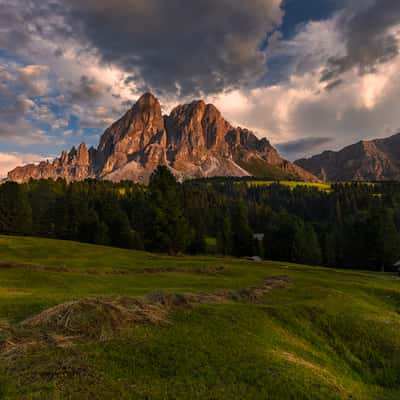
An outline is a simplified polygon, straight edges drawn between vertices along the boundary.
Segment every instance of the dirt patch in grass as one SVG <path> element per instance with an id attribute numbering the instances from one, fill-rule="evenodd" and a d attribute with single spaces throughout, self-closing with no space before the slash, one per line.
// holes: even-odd
<path id="1" fill-rule="evenodd" d="M 192 268 L 184 267 L 179 268 L 173 267 L 151 267 L 133 270 L 123 270 L 115 269 L 107 271 L 102 270 L 90 269 L 85 270 L 71 269 L 64 265 L 58 266 L 49 266 L 24 263 L 17 263 L 0 261 L 0 269 L 22 269 L 31 271 L 44 272 L 76 273 L 95 275 L 124 275 L 145 274 L 170 273 L 174 272 L 201 274 L 218 274 L 230 269 L 232 268 L 224 265 L 212 266 L 200 266 Z"/>
<path id="2" fill-rule="evenodd" d="M 26 263 L 20 263 L 8 262 L 0 261 L 0 270 L 3 269 L 20 269 L 36 271 L 47 272 L 70 272 L 66 266 L 51 266 L 37 265 Z"/>
<path id="3" fill-rule="evenodd" d="M 322 371 L 321 367 L 315 364 L 303 359 L 292 353 L 288 352 L 280 351 L 281 352 L 276 352 L 276 354 L 288 361 L 290 362 L 309 369 L 318 371 Z"/>
<path id="4" fill-rule="evenodd" d="M 137 325 L 160 325 L 168 322 L 168 316 L 172 311 L 184 308 L 190 308 L 199 304 L 213 304 L 224 303 L 233 301 L 251 303 L 259 303 L 268 292 L 275 288 L 287 287 L 290 283 L 289 277 L 269 277 L 260 285 L 235 291 L 231 290 L 223 290 L 207 293 L 188 293 L 184 294 L 170 293 L 155 293 L 136 298 L 126 297 L 106 297 L 86 298 L 58 305 L 48 309 L 35 316 L 24 321 L 16 326 L 7 328 L 8 335 L 0 343 L 0 355 L 13 358 L 21 354 L 48 346 L 64 347 L 73 346 L 77 341 L 88 340 L 102 341 L 110 339 L 125 329 L 131 328 Z"/>
<path id="5" fill-rule="evenodd" d="M 283 351 L 273 351 L 276 355 L 285 360 L 302 368 L 305 368 L 311 370 L 320 376 L 326 381 L 327 381 L 334 391 L 341 393 L 342 389 L 339 385 L 334 376 L 333 376 L 325 369 L 319 365 L 306 360 L 302 358 L 295 354 L 289 352 Z"/>
<path id="6" fill-rule="evenodd" d="M 220 265 L 218 266 L 201 266 L 193 268 L 182 267 L 178 268 L 174 267 L 150 267 L 141 269 L 133 270 L 120 270 L 102 271 L 91 269 L 84 272 L 89 274 L 100 275 L 121 275 L 144 274 L 172 273 L 183 273 L 206 274 L 217 274 L 226 271 L 232 268 L 228 266 Z"/>

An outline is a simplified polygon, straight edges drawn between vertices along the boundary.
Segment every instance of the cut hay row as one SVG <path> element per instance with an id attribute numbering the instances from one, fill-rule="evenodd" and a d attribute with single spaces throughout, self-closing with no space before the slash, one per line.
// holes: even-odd
<path id="1" fill-rule="evenodd" d="M 71 346 L 78 340 L 90 340 L 101 341 L 108 340 L 124 330 L 139 325 L 160 325 L 168 322 L 168 317 L 171 312 L 183 308 L 187 309 L 200 304 L 215 304 L 231 302 L 259 303 L 271 289 L 287 287 L 290 283 L 290 279 L 286 276 L 268 277 L 261 285 L 235 290 L 220 290 L 208 293 L 188 293 L 184 294 L 170 293 L 155 293 L 142 297 L 135 298 L 129 297 L 102 297 L 86 298 L 61 304 L 43 311 L 39 314 L 28 319 L 14 327 L 7 327 L 8 334 L 0 345 L 0 356 L 13 358 L 30 350 L 52 346 L 62 347 Z"/>

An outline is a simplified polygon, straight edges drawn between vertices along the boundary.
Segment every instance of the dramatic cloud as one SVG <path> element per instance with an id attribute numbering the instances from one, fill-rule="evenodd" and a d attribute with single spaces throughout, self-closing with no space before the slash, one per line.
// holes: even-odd
<path id="1" fill-rule="evenodd" d="M 400 29 L 400 2 L 397 0 L 367 0 L 362 2 L 357 1 L 353 4 L 350 3 L 347 9 L 343 12 L 337 20 L 337 28 L 341 35 L 346 47 L 344 55 L 334 56 L 329 59 L 327 68 L 325 69 L 321 78 L 322 81 L 336 81 L 339 76 L 355 67 L 360 74 L 374 72 L 378 65 L 390 61 L 398 55 L 399 51 L 399 44 L 398 37 Z"/>
<path id="2" fill-rule="evenodd" d="M 48 46 L 48 49 L 55 51 L 58 47 L 59 43 L 67 43 L 72 35 L 62 17 L 60 16 L 63 9 L 62 3 L 58 0 L 0 0 L 0 49 L 5 49 L 13 53 L 18 54 L 23 57 L 36 52 L 40 45 Z"/>
<path id="3" fill-rule="evenodd" d="M 44 140 L 44 133 L 36 130 L 28 123 L 26 116 L 36 105 L 32 100 L 23 95 L 22 95 L 17 98 L 13 104 L 8 104 L 0 107 L 0 141 L 5 141 L 10 140 L 21 143 L 22 140 L 25 144 L 30 144 L 37 141 Z"/>
<path id="4" fill-rule="evenodd" d="M 261 136 L 267 136 L 274 144 L 285 143 L 301 145 L 304 138 L 325 138 L 326 143 L 316 146 L 300 146 L 297 152 L 295 148 L 283 149 L 285 155 L 292 159 L 305 156 L 310 156 L 325 149 L 337 149 L 360 140 L 387 136 L 398 131 L 400 126 L 400 115 L 398 111 L 398 101 L 400 97 L 400 55 L 396 56 L 384 63 L 377 64 L 374 70 L 363 74 L 354 68 L 342 74 L 342 79 L 331 82 L 327 88 L 327 82 L 321 82 L 320 77 L 329 56 L 341 50 L 335 15 L 331 20 L 319 22 L 311 22 L 302 28 L 294 38 L 287 42 L 281 42 L 279 56 L 290 55 L 287 66 L 288 78 L 271 85 L 250 90 L 239 90 L 212 98 L 230 119 L 236 123 L 251 127 Z"/>
<path id="5" fill-rule="evenodd" d="M 250 128 L 261 136 L 266 136 L 291 159 L 315 153 L 327 148 L 336 149 L 361 139 L 387 136 L 400 128 L 400 115 L 397 109 L 400 96 L 400 2 L 396 0 L 332 0 L 329 7 L 319 1 L 253 0 L 249 1 L 229 0 L 146 0 L 0 0 L 0 150 L 22 152 L 30 145 L 29 152 L 54 154 L 81 141 L 94 145 L 102 131 L 129 108 L 145 89 L 157 93 L 166 113 L 176 104 L 202 97 L 215 104 L 232 123 Z M 286 16 L 294 9 L 299 14 Z"/>
<path id="6" fill-rule="evenodd" d="M 69 99 L 72 104 L 84 104 L 91 103 L 95 102 L 101 98 L 106 91 L 110 91 L 112 89 L 110 87 L 92 77 L 91 78 L 85 75 L 82 75 L 78 83 L 71 83 L 69 89 L 68 87 L 66 91 L 66 95 Z"/>
<path id="7" fill-rule="evenodd" d="M 317 69 L 326 64 L 329 59 L 335 55 L 345 53 L 345 47 L 341 33 L 338 29 L 338 20 L 339 16 L 335 15 L 331 19 L 320 21 L 313 21 L 303 25 L 296 35 L 288 40 L 281 37 L 277 39 L 273 46 L 269 48 L 271 57 L 281 57 L 282 61 L 279 65 L 279 70 L 281 81 L 287 80 L 291 76 L 305 74 Z"/>
<path id="8" fill-rule="evenodd" d="M 183 0 L 118 0 L 111 2 L 107 0 L 68 0 L 64 3 L 69 6 L 65 13 L 66 22 L 81 40 L 87 40 L 88 45 L 97 52 L 104 62 L 117 64 L 131 73 L 131 79 L 137 82 L 142 89 L 148 88 L 161 92 L 172 94 L 177 93 L 183 95 L 216 92 L 232 87 L 252 83 L 266 72 L 266 54 L 261 48 L 268 35 L 280 22 L 282 17 L 281 0 L 201 0 L 194 2 Z"/>
<path id="9" fill-rule="evenodd" d="M 25 85 L 27 89 L 27 93 L 36 96 L 43 96 L 47 93 L 48 89 L 48 83 L 45 76 L 48 73 L 49 67 L 44 65 L 27 65 L 29 66 L 22 67 L 17 70 L 21 83 Z"/>
<path id="10" fill-rule="evenodd" d="M 13 63 L 0 65 L 0 78 L 2 85 L 2 90 L 0 100 L 0 142 L 5 143 L 12 143 L 21 146 L 26 146 L 34 144 L 53 144 L 63 142 L 60 138 L 52 136 L 41 125 L 46 124 L 51 127 L 62 125 L 61 121 L 42 100 L 36 99 L 39 95 L 40 99 L 47 93 L 48 89 L 46 75 L 49 67 L 40 65 L 28 65 L 24 67 L 19 66 Z"/>
<path id="11" fill-rule="evenodd" d="M 323 146 L 325 146 L 330 143 L 335 139 L 327 137 L 308 137 L 284 143 L 277 144 L 277 148 L 282 154 L 291 158 L 295 158 L 303 156 L 304 154 L 308 154 L 317 150 Z"/>

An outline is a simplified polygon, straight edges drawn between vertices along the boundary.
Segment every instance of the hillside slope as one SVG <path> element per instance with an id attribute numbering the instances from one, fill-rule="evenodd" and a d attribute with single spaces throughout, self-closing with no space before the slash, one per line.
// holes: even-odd
<path id="1" fill-rule="evenodd" d="M 390 275 L 335 270 L 268 262 L 253 263 L 243 260 L 206 257 L 171 257 L 61 241 L 2 236 L 0 242 L 0 399 L 52 399 L 56 398 L 91 399 L 324 399 L 398 399 L 400 395 L 400 312 L 400 280 Z M 289 284 L 277 286 L 253 296 L 262 283 L 284 278 Z M 140 310 L 122 330 L 118 329 L 128 307 Z M 172 297 L 159 292 L 177 293 L 173 301 L 176 307 L 167 315 L 160 315 Z M 222 302 L 206 296 L 216 292 L 224 294 L 236 293 L 235 297 Z M 204 293 L 202 304 L 190 304 L 187 293 Z M 59 305 L 58 311 L 68 310 L 68 319 L 52 319 L 55 312 L 48 308 Z M 62 330 L 53 335 L 55 326 Z M 80 330 L 72 334 L 77 323 Z"/>
<path id="2" fill-rule="evenodd" d="M 345 181 L 349 180 L 368 181 L 385 181 L 400 180 L 400 133 L 388 138 L 365 141 L 361 141 L 357 143 L 346 147 L 339 152 L 327 151 L 310 158 L 297 160 L 295 164 L 305 169 L 325 181 Z"/>
<path id="3" fill-rule="evenodd" d="M 267 139 L 258 139 L 255 134 L 246 129 L 234 127 L 222 117 L 221 113 L 212 105 L 200 100 L 174 108 L 169 116 L 163 116 L 160 103 L 152 94 L 146 93 L 137 102 L 124 116 L 109 127 L 102 136 L 98 148 L 87 148 L 84 143 L 68 152 L 64 152 L 52 162 L 48 161 L 16 168 L 8 174 L 8 181 L 25 182 L 31 179 L 63 178 L 70 181 L 92 178 L 105 179 L 115 181 L 128 180 L 147 182 L 151 174 L 158 165 L 166 165 L 180 179 L 220 176 L 248 176 L 253 175 L 277 179 L 297 179 L 311 181 L 317 181 L 316 177 L 282 158 Z"/>

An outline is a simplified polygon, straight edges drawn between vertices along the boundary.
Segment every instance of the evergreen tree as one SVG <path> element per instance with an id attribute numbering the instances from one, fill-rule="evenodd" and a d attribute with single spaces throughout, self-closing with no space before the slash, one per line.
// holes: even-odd
<path id="1" fill-rule="evenodd" d="M 165 252 L 172 254 L 176 254 L 186 249 L 190 238 L 190 233 L 188 225 L 183 212 L 183 207 L 182 194 L 180 190 L 180 186 L 168 168 L 164 166 L 159 166 L 151 176 L 149 186 L 149 193 L 151 208 L 152 225 L 148 227 L 147 238 L 149 249 L 156 251 Z"/>
<path id="2" fill-rule="evenodd" d="M 380 266 L 382 270 L 391 269 L 394 263 L 399 259 L 400 253 L 400 238 L 399 233 L 394 223 L 393 216 L 393 211 L 390 209 L 383 209 L 380 214 L 379 223 L 379 227 L 377 231 L 377 240 L 378 258 L 377 263 L 378 267 Z"/>
<path id="3" fill-rule="evenodd" d="M 322 254 L 321 249 L 318 238 L 312 225 L 299 222 L 296 226 L 296 230 L 294 238 L 294 248 L 296 249 L 296 253 L 293 260 L 299 263 L 313 265 L 317 265 L 321 264 L 322 260 Z"/>
<path id="4" fill-rule="evenodd" d="M 247 208 L 243 202 L 240 202 L 238 206 L 234 208 L 233 216 L 232 220 L 233 240 L 233 255 L 240 257 L 249 256 L 253 255 L 253 234 L 249 225 Z"/>
<path id="5" fill-rule="evenodd" d="M 296 258 L 296 245 L 295 241 L 296 233 L 296 218 L 289 215 L 286 211 L 282 211 L 272 219 L 266 230 L 266 234 L 264 240 L 264 249 L 266 257 L 274 260 L 291 261 L 295 262 Z"/>
<path id="6" fill-rule="evenodd" d="M 57 196 L 54 182 L 50 180 L 41 180 L 37 181 L 31 181 L 29 185 L 31 189 L 28 193 L 31 207 L 34 211 L 32 214 L 32 233 L 35 235 L 53 237 L 55 233 L 55 214 L 54 216 L 56 198 Z"/>
<path id="7" fill-rule="evenodd" d="M 23 235 L 31 234 L 32 230 L 32 211 L 24 185 L 19 185 L 16 183 L 8 182 L 0 186 L 0 232 L 10 234 L 25 234 Z"/>
<path id="8" fill-rule="evenodd" d="M 108 231 L 111 241 L 111 245 L 122 248 L 142 250 L 144 248 L 142 240 L 139 234 L 131 228 L 128 217 L 125 212 L 119 208 L 115 210 L 115 211 L 109 221 L 108 227 Z"/>
<path id="9" fill-rule="evenodd" d="M 82 220 L 80 224 L 78 237 L 80 241 L 90 243 L 102 245 L 106 245 L 110 243 L 110 240 L 108 234 L 108 227 L 104 222 L 100 220 L 94 209 L 90 209 L 86 217 Z"/>
<path id="10" fill-rule="evenodd" d="M 221 228 L 218 232 L 217 239 L 217 250 L 219 254 L 226 255 L 232 255 L 233 253 L 232 240 L 233 238 L 231 222 L 229 217 L 225 216 L 222 221 Z"/>
<path id="11" fill-rule="evenodd" d="M 326 266 L 333 267 L 344 264 L 344 260 L 343 251 L 344 247 L 343 242 L 343 235 L 344 235 L 342 226 L 332 225 L 330 229 L 325 235 L 324 242 L 324 263 Z"/>
<path id="12" fill-rule="evenodd" d="M 217 237 L 218 253 L 241 256 L 261 254 L 257 249 L 257 242 L 253 240 L 252 232 L 265 232 L 264 248 L 265 258 L 311 264 L 319 264 L 322 260 L 324 265 L 341 268 L 388 269 L 400 256 L 400 183 L 361 184 L 334 184 L 328 193 L 308 187 L 298 187 L 293 190 L 281 185 L 249 185 L 246 179 L 220 178 L 191 181 L 179 184 L 166 167 L 159 167 L 151 178 L 149 188 L 132 182 L 115 183 L 91 180 L 69 183 L 61 179 L 54 181 L 50 180 L 34 181 L 21 185 L 6 183 L 0 186 L 0 232 L 8 234 L 30 234 L 47 237 L 54 237 L 138 249 L 142 248 L 174 254 L 183 251 L 201 253 L 206 250 L 205 237 Z"/>

